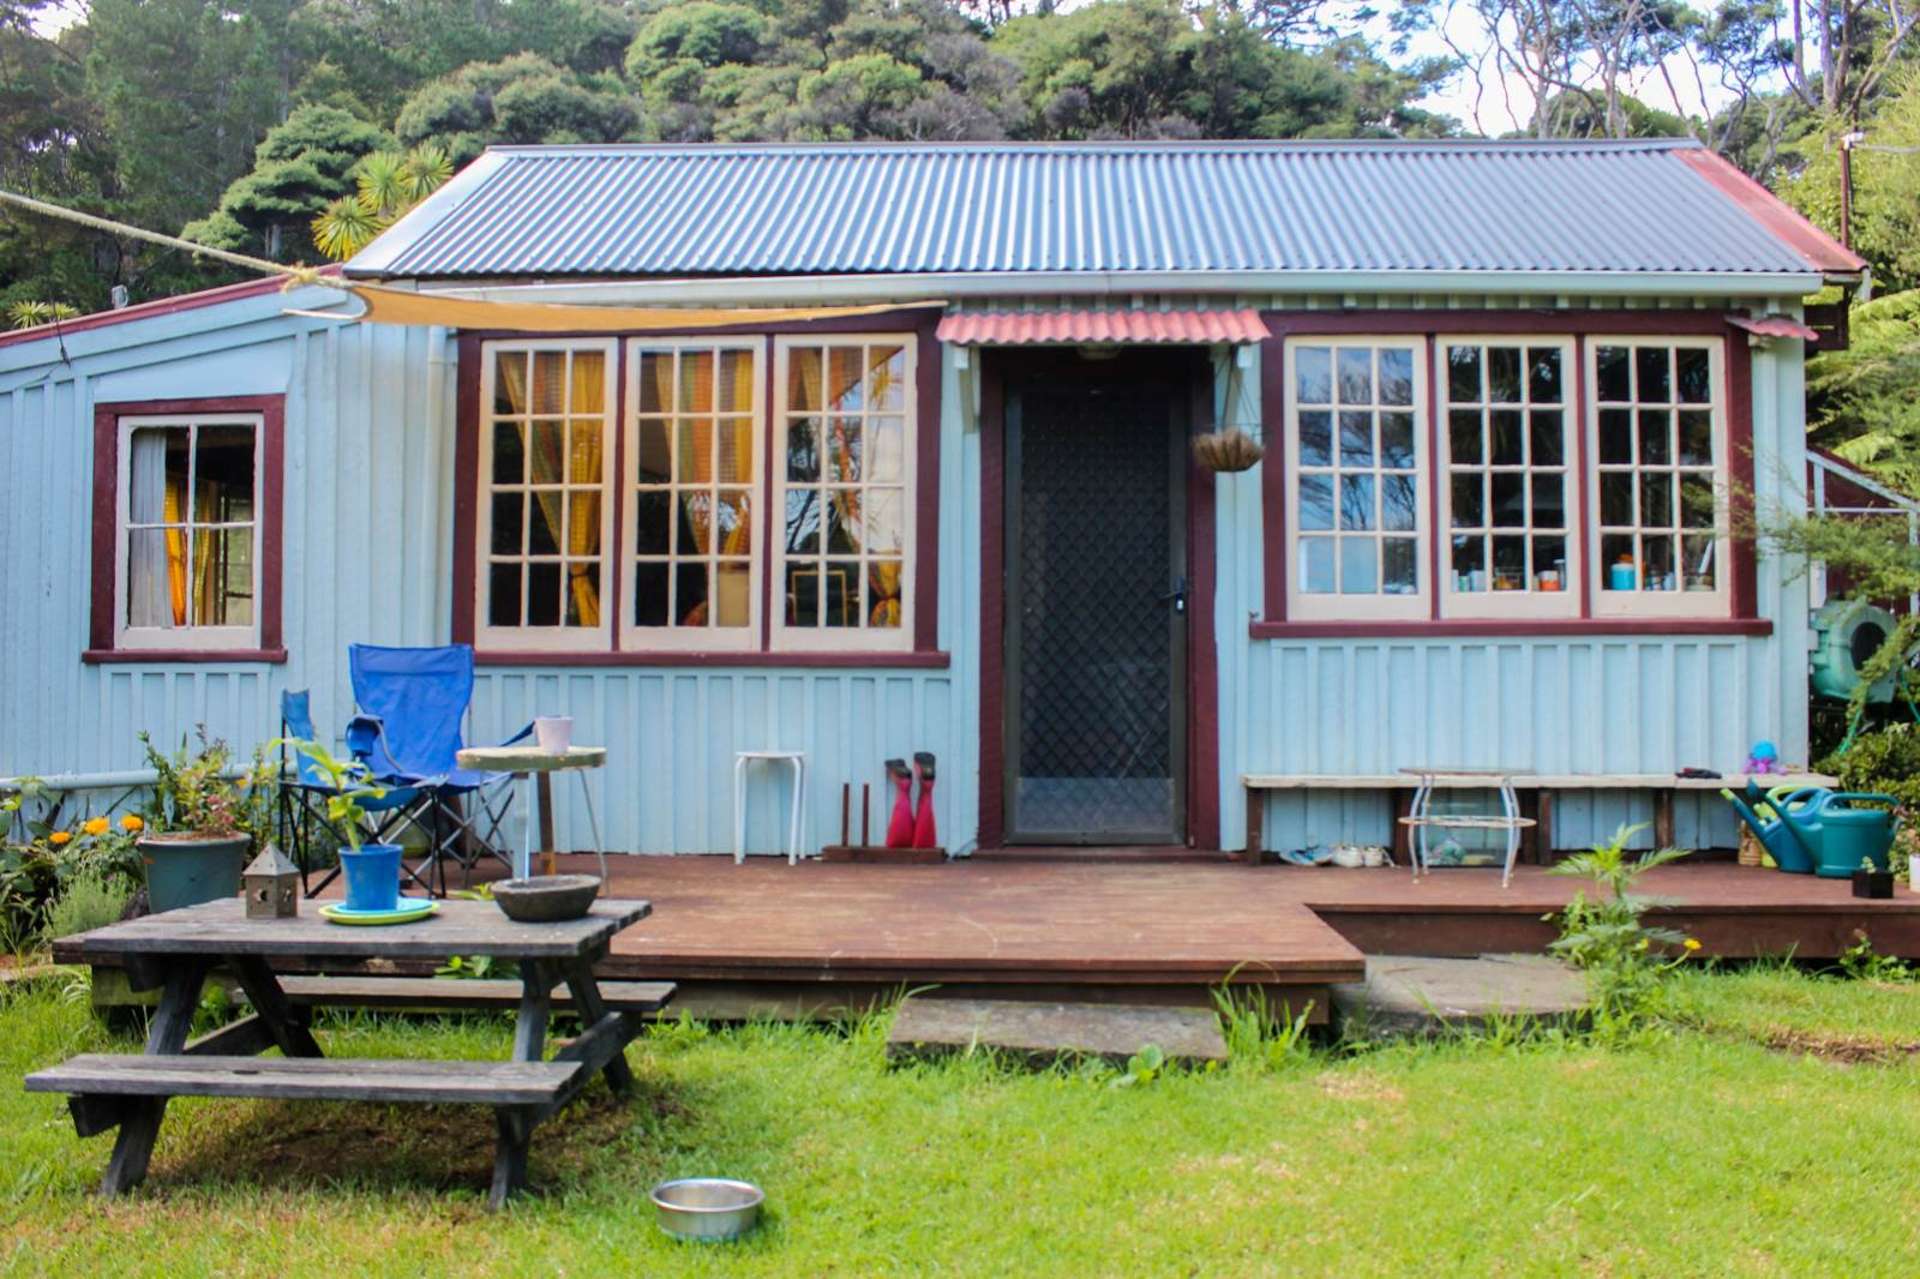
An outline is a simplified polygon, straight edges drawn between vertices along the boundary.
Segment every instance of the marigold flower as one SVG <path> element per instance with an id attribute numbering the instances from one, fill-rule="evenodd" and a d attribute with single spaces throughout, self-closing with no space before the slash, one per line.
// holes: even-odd
<path id="1" fill-rule="evenodd" d="M 72 837 L 71 833 L 66 831 L 56 831 L 49 835 L 49 843 L 55 847 L 61 847 L 71 841 Z"/>
<path id="2" fill-rule="evenodd" d="M 110 823 L 106 817 L 95 817 L 84 822 L 82 828 L 85 833 L 91 836 L 98 836 L 106 834 L 110 828 Z"/>
<path id="3" fill-rule="evenodd" d="M 144 828 L 144 820 L 136 814 L 129 813 L 123 816 L 120 824 L 127 832 L 138 832 Z"/>
<path id="4" fill-rule="evenodd" d="M 1692 938 L 1687 938 L 1684 942 L 1685 949 L 1691 952 L 1701 950 L 1702 944 L 1698 939 Z"/>

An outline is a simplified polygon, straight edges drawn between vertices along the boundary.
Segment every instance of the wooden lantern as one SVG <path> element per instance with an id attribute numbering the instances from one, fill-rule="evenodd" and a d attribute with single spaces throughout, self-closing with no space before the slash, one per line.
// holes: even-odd
<path id="1" fill-rule="evenodd" d="M 272 842 L 268 842 L 261 852 L 242 874 L 242 883 L 246 904 L 246 916 L 250 919 L 292 918 L 297 916 L 300 891 L 299 869 Z"/>

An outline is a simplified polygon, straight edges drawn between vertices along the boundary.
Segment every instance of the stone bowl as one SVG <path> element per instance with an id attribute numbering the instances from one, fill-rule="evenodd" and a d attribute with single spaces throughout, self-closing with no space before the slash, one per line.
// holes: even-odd
<path id="1" fill-rule="evenodd" d="M 493 886 L 493 899 L 502 912 L 515 921 L 537 923 L 565 921 L 586 916 L 600 889 L 602 880 L 595 875 L 567 874 L 498 881 Z"/>

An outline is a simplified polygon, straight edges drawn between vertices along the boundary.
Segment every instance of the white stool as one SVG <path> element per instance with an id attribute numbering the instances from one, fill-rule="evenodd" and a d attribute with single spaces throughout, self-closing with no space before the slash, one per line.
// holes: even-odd
<path id="1" fill-rule="evenodd" d="M 794 783 L 789 825 L 789 833 L 787 857 L 790 865 L 796 864 L 799 856 L 805 786 L 805 761 L 803 752 L 774 750 L 743 750 L 736 753 L 734 799 L 734 856 L 737 864 L 745 860 L 745 815 L 747 767 L 753 761 L 791 764 L 794 771 Z"/>

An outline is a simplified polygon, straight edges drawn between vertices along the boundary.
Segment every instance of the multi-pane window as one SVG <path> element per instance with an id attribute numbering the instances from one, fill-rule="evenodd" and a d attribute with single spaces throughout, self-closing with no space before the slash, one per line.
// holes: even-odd
<path id="1" fill-rule="evenodd" d="M 632 553 L 630 622 L 636 643 L 698 648 L 744 648 L 758 643 L 758 576 L 755 570 L 759 421 L 758 342 L 640 344 L 629 353 L 635 369 L 630 452 L 632 477 L 627 534 Z"/>
<path id="2" fill-rule="evenodd" d="M 778 436 L 774 451 L 780 523 L 775 561 L 775 640 L 784 647 L 906 647 L 910 642 L 912 524 L 907 492 L 913 469 L 913 362 L 911 345 L 898 337 L 837 337 L 831 340 L 783 339 L 780 345 Z"/>
<path id="3" fill-rule="evenodd" d="M 1293 460 L 1290 517 L 1295 537 L 1293 593 L 1305 616 L 1416 616 L 1423 590 L 1420 548 L 1425 502 L 1421 480 L 1425 442 L 1423 344 L 1408 339 L 1289 343 L 1289 445 Z"/>
<path id="4" fill-rule="evenodd" d="M 1721 593 L 1727 581 L 1716 517 L 1716 478 L 1725 461 L 1719 372 L 1720 344 L 1712 341 L 1594 341 L 1591 364 L 1597 530 L 1595 603 L 1604 610 L 1678 612 L 1699 609 L 1702 598 Z"/>
<path id="5" fill-rule="evenodd" d="M 483 640 L 513 633 L 509 643 L 533 642 L 545 647 L 586 648 L 605 644 L 611 515 L 606 490 L 611 465 L 614 350 L 611 343 L 532 342 L 490 345 L 484 370 L 477 614 Z"/>
<path id="6" fill-rule="evenodd" d="M 250 647 L 256 642 L 258 507 L 261 421 L 257 416 L 220 415 L 185 420 L 131 417 L 120 419 L 121 453 L 117 643 L 124 648 Z"/>
<path id="7" fill-rule="evenodd" d="M 1578 612 L 1577 549 L 1572 521 L 1575 493 L 1570 448 L 1571 344 L 1563 341 L 1446 340 L 1441 343 L 1446 479 L 1448 606 L 1456 615 Z"/>

